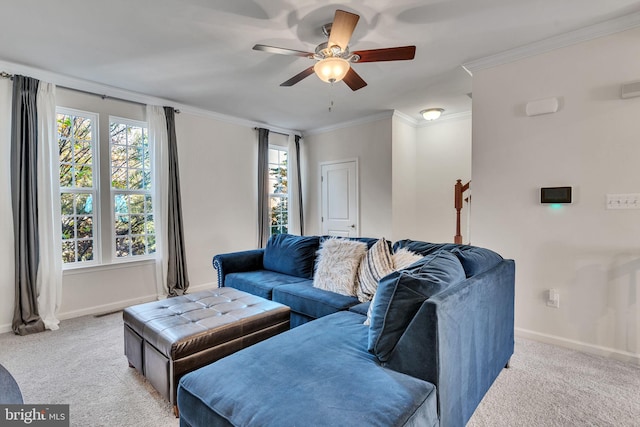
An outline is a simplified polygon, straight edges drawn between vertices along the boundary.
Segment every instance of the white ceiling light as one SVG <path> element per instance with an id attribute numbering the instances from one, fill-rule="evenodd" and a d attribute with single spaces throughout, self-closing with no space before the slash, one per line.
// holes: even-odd
<path id="1" fill-rule="evenodd" d="M 314 66 L 314 70 L 318 77 L 325 82 L 332 83 L 341 81 L 347 74 L 350 68 L 350 63 L 345 59 L 338 57 L 327 57 L 317 62 Z"/>
<path id="2" fill-rule="evenodd" d="M 429 108 L 431 109 L 426 109 L 421 111 L 420 113 L 423 117 L 426 120 L 431 121 L 439 118 L 444 111 L 444 109 L 440 108 Z"/>

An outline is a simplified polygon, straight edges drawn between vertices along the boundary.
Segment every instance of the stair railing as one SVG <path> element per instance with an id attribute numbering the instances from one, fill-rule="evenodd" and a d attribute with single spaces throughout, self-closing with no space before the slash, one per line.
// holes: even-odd
<path id="1" fill-rule="evenodd" d="M 456 212 L 456 233 L 454 237 L 454 243 L 458 244 L 462 244 L 461 225 L 461 212 L 463 205 L 465 201 L 468 203 L 470 202 L 470 194 L 465 200 L 464 195 L 465 192 L 469 191 L 470 187 L 470 181 L 463 185 L 461 179 L 458 179 L 454 187 L 454 205 Z"/>

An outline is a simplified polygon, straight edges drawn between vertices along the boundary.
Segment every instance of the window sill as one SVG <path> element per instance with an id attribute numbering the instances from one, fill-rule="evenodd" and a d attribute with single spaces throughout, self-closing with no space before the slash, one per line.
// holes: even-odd
<path id="1" fill-rule="evenodd" d="M 67 268 L 63 268 L 63 276 L 70 275 L 84 274 L 103 271 L 115 270 L 125 268 L 136 268 L 156 264 L 156 258 L 146 258 L 142 260 L 137 260 L 117 261 L 107 264 L 101 264 L 86 266 L 82 266 Z"/>

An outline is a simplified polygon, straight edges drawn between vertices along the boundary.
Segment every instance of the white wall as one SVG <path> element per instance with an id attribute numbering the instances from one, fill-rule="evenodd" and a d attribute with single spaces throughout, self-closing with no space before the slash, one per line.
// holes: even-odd
<path id="1" fill-rule="evenodd" d="M 519 333 L 559 344 L 640 362 L 640 210 L 605 210 L 606 193 L 640 193 L 640 98 L 620 100 L 620 84 L 640 79 L 639 28 L 473 73 L 473 181 L 472 236 L 474 243 L 491 248 L 516 261 L 516 326 Z M 539 187 L 569 185 L 574 187 L 574 204 L 555 210 L 539 204 Z M 526 102 L 552 96 L 560 97 L 560 110 L 554 114 L 526 118 L 524 108 Z M 560 309 L 545 306 L 545 290 L 556 287 L 560 293 Z"/>
<path id="2" fill-rule="evenodd" d="M 326 162 L 357 158 L 359 162 L 360 232 L 361 236 L 392 239 L 392 120 L 390 114 L 389 117 L 321 133 L 306 135 L 304 141 L 308 168 L 305 186 L 307 204 L 305 208 L 305 234 L 321 234 L 320 211 L 320 162 Z"/>
<path id="3" fill-rule="evenodd" d="M 214 254 L 257 248 L 257 135 L 253 128 L 222 122 L 211 117 L 183 112 L 176 116 L 176 132 L 177 136 L 187 264 L 190 282 L 194 292 L 201 285 L 215 285 L 217 278 L 211 262 Z"/>
<path id="4" fill-rule="evenodd" d="M 456 212 L 454 206 L 454 186 L 458 178 L 465 184 L 471 179 L 471 115 L 464 116 L 436 121 L 417 129 L 416 159 L 417 165 L 416 177 L 417 181 L 415 194 L 417 214 L 417 225 L 413 239 L 433 242 L 454 242 Z M 472 233 L 468 233 L 467 224 L 468 206 L 465 202 L 461 217 L 461 231 L 465 244 L 474 239 Z"/>
<path id="5" fill-rule="evenodd" d="M 416 157 L 416 127 L 394 114 L 393 120 L 392 137 L 392 225 L 393 235 L 389 237 L 395 240 L 407 238 L 415 239 L 417 225 L 416 192 L 418 183 L 416 173 L 418 163 Z"/>

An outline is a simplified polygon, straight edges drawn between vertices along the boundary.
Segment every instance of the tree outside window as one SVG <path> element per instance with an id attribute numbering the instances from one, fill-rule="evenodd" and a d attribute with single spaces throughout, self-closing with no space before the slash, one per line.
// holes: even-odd
<path id="1" fill-rule="evenodd" d="M 269 187 L 270 191 L 269 198 L 269 204 L 271 220 L 270 231 L 270 235 L 288 233 L 288 157 L 288 152 L 286 148 L 278 146 L 271 146 L 269 149 Z"/>

